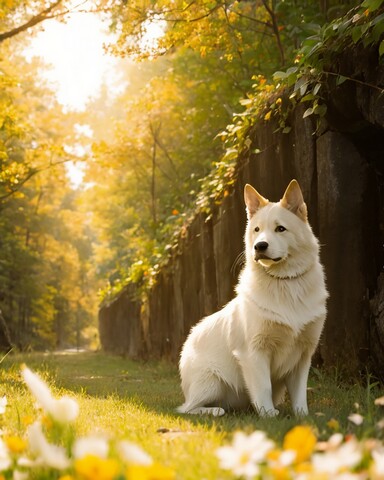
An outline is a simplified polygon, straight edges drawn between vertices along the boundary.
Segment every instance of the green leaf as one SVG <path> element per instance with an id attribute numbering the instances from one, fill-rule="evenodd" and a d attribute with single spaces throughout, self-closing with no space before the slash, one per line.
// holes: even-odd
<path id="1" fill-rule="evenodd" d="M 327 106 L 324 104 L 319 104 L 315 106 L 313 110 L 315 114 L 321 116 L 319 117 L 323 117 L 326 114 L 327 110 Z"/>
<path id="2" fill-rule="evenodd" d="M 236 158 L 238 154 L 238 150 L 235 148 L 231 148 L 227 150 L 223 158 L 223 160 L 230 160 Z"/>
<path id="3" fill-rule="evenodd" d="M 341 75 L 337 76 L 336 81 L 336 85 L 338 86 L 345 82 L 345 81 L 349 79 L 348 78 L 344 76 Z"/>
<path id="4" fill-rule="evenodd" d="M 371 12 L 375 11 L 376 10 L 381 7 L 384 2 L 384 0 L 366 0 L 362 3 L 362 7 L 366 8 Z"/>
<path id="5" fill-rule="evenodd" d="M 321 83 L 317 83 L 313 90 L 313 95 L 315 95 L 315 97 L 318 93 L 322 85 Z"/>
<path id="6" fill-rule="evenodd" d="M 288 76 L 286 72 L 280 71 L 278 71 L 273 74 L 273 79 L 276 80 L 281 80 L 287 78 L 287 76 Z"/>
<path id="7" fill-rule="evenodd" d="M 306 78 L 304 77 L 300 77 L 296 82 L 294 87 L 294 91 L 301 90 L 301 89 L 303 86 L 304 85 L 308 85 L 308 82 Z"/>
<path id="8" fill-rule="evenodd" d="M 361 26 L 357 26 L 352 29 L 352 34 L 351 34 L 353 42 L 356 44 L 361 38 L 363 33 Z"/>
<path id="9" fill-rule="evenodd" d="M 380 56 L 384 55 L 384 40 L 382 40 L 379 47 L 379 56 L 382 57 Z"/>
<path id="10" fill-rule="evenodd" d="M 304 102 L 313 100 L 317 97 L 314 94 L 310 93 L 306 95 L 301 99 L 301 103 L 305 103 Z"/>
<path id="11" fill-rule="evenodd" d="M 304 111 L 303 118 L 305 118 L 313 114 L 314 113 L 314 109 L 313 108 L 308 108 L 305 112 Z"/>
<path id="12" fill-rule="evenodd" d="M 380 38 L 381 36 L 384 32 L 384 14 L 381 15 L 375 19 L 374 23 L 373 21 L 374 26 L 372 30 L 372 35 L 373 39 L 377 42 Z M 376 21 L 379 20 L 380 18 L 380 21 Z"/>

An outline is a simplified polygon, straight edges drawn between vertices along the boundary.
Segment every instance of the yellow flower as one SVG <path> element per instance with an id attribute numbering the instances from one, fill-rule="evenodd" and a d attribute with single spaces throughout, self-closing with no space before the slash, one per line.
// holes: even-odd
<path id="1" fill-rule="evenodd" d="M 275 480 L 290 480 L 292 477 L 290 472 L 288 468 L 286 467 L 273 467 L 272 469 L 271 467 L 272 478 Z"/>
<path id="2" fill-rule="evenodd" d="M 266 121 L 270 120 L 272 112 L 270 109 L 265 115 L 264 118 L 265 122 Z"/>
<path id="3" fill-rule="evenodd" d="M 312 453 L 317 442 L 316 436 L 314 434 L 310 426 L 296 426 L 286 434 L 284 439 L 283 446 L 284 450 L 292 450 L 296 452 L 296 463 L 301 463 L 309 459 Z"/>
<path id="4" fill-rule="evenodd" d="M 74 465 L 76 473 L 82 478 L 86 480 L 111 480 L 118 474 L 119 470 L 119 466 L 116 460 L 112 459 L 103 459 L 98 457 L 94 455 L 87 455 L 82 458 L 75 461 Z"/>
<path id="5" fill-rule="evenodd" d="M 339 423 L 336 419 L 332 418 L 327 422 L 327 426 L 331 429 L 337 432 L 340 428 L 340 424 Z"/>
<path id="6" fill-rule="evenodd" d="M 132 465 L 128 467 L 127 472 L 127 480 L 175 480 L 175 472 L 170 468 L 156 463 L 149 465 Z"/>
<path id="7" fill-rule="evenodd" d="M 41 420 L 42 422 L 42 423 L 47 430 L 51 430 L 53 426 L 53 421 L 51 417 L 47 415 L 43 415 Z"/>
<path id="8" fill-rule="evenodd" d="M 22 452 L 26 449 L 27 443 L 21 438 L 17 436 L 8 436 L 4 438 L 5 443 L 8 449 L 11 453 L 18 454 Z"/>
<path id="9" fill-rule="evenodd" d="M 25 427 L 27 427 L 33 424 L 35 420 L 35 418 L 31 415 L 27 415 L 22 418 L 22 422 Z"/>

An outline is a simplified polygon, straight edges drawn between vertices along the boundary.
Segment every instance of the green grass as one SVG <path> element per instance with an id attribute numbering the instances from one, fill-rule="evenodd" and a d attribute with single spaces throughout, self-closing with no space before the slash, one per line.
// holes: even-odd
<path id="1" fill-rule="evenodd" d="M 374 399 L 382 395 L 383 390 L 371 381 L 363 383 L 345 382 L 336 370 L 326 372 L 314 369 L 311 374 L 309 385 L 309 406 L 311 414 L 300 420 L 292 417 L 289 402 L 283 405 L 279 417 L 270 419 L 258 418 L 254 411 L 228 414 L 220 418 L 189 416 L 175 413 L 175 407 L 182 402 L 177 367 L 166 362 L 139 362 L 100 353 L 79 353 L 75 354 L 10 354 L 1 362 L 0 379 L 0 396 L 6 395 L 9 403 L 2 427 L 5 432 L 21 435 L 25 429 L 24 420 L 27 416 L 35 415 L 34 401 L 20 378 L 20 366 L 24 363 L 48 382 L 55 395 L 73 395 L 80 405 L 80 414 L 76 424 L 76 432 L 80 435 L 102 433 L 113 439 L 127 439 L 137 443 L 157 461 L 173 467 L 182 479 L 219 478 L 228 478 L 219 468 L 214 452 L 216 448 L 230 440 L 231 434 L 240 429 L 249 432 L 260 429 L 265 431 L 275 441 L 280 442 L 288 430 L 299 423 L 312 425 L 320 439 L 327 439 L 338 427 L 332 419 L 337 420 L 342 433 L 355 433 L 358 437 L 369 436 L 381 437 L 381 432 L 375 426 L 384 414 L 380 407 L 374 406 Z M 357 411 L 364 416 L 364 424 L 358 427 L 348 420 L 348 416 Z"/>

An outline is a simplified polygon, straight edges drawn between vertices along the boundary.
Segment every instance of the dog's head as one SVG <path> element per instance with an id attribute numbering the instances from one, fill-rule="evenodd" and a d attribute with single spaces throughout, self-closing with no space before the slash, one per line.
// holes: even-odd
<path id="1" fill-rule="evenodd" d="M 280 202 L 274 203 L 261 196 L 252 186 L 246 184 L 244 192 L 248 221 L 245 239 L 247 261 L 254 261 L 277 276 L 294 276 L 304 271 L 313 260 L 313 253 L 317 254 L 318 246 L 307 219 L 307 208 L 299 185 L 296 180 L 292 180 L 288 186 Z"/>

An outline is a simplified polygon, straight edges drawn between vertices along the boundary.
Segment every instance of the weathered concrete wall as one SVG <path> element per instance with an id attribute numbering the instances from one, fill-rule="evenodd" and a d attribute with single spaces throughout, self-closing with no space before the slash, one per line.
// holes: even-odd
<path id="1" fill-rule="evenodd" d="M 159 274 L 156 285 L 150 293 L 146 307 L 144 339 L 137 334 L 143 316 L 139 305 L 127 303 L 125 292 L 113 304 L 100 309 L 100 333 L 104 348 L 111 350 L 124 350 L 124 335 L 130 336 L 129 347 L 136 354 L 145 349 L 153 357 L 165 356 L 177 362 L 181 346 L 192 325 L 204 316 L 216 310 L 232 298 L 233 290 L 239 271 L 236 261 L 243 248 L 243 233 L 245 225 L 245 211 L 243 199 L 244 183 L 251 183 L 266 197 L 274 201 L 279 200 L 292 177 L 298 179 L 308 206 L 310 222 L 322 245 L 321 257 L 325 267 L 330 298 L 328 306 L 329 312 L 319 354 L 325 365 L 341 365 L 352 373 L 357 373 L 371 359 L 377 372 L 384 368 L 384 326 L 382 316 L 382 283 L 377 280 L 383 270 L 384 214 L 384 96 L 379 96 L 377 90 L 358 83 L 346 82 L 337 88 L 329 101 L 329 130 L 316 134 L 312 118 L 303 119 L 304 106 L 297 108 L 291 119 L 292 129 L 289 134 L 275 133 L 276 125 L 269 123 L 261 123 L 248 134 L 253 143 L 250 152 L 257 148 L 261 153 L 246 155 L 239 160 L 236 183 L 232 191 L 214 211 L 209 220 L 202 212 L 196 216 L 168 264 Z M 360 78 L 372 84 L 384 86 L 384 69 L 376 64 L 372 66 L 374 51 L 360 57 L 348 56 L 343 65 L 345 75 L 360 71 Z M 116 344 L 107 341 L 111 327 L 119 329 Z M 146 348 L 131 346 L 137 341 L 141 342 Z"/>

